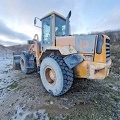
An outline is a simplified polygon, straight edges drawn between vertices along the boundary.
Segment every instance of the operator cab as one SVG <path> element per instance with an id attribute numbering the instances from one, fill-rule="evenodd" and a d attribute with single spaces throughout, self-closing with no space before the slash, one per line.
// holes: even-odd
<path id="1" fill-rule="evenodd" d="M 54 12 L 52 12 L 48 14 L 42 18 L 40 19 L 36 17 L 35 16 L 34 24 L 37 28 L 38 27 L 40 26 L 36 26 L 36 20 L 39 19 L 42 23 L 42 39 L 41 37 L 42 50 L 44 50 L 46 46 L 53 46 L 51 45 L 55 46 L 55 37 L 66 36 L 67 36 L 68 30 L 69 32 L 69 27 L 66 26 L 69 26 L 69 22 L 66 22 L 70 20 L 69 19 L 67 16 L 66 18 L 58 13 L 53 11 Z M 71 10 L 70 12 L 69 15 L 70 13 L 69 18 L 71 15 Z"/>

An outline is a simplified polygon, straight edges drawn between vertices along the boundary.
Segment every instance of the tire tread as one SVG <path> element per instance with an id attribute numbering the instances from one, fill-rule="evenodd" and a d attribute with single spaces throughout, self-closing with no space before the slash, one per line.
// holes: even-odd
<path id="1" fill-rule="evenodd" d="M 26 65 L 28 60 L 28 56 L 27 55 L 22 53 L 21 55 L 20 61 L 21 61 L 21 59 L 23 59 L 25 66 L 24 64 L 24 68 L 21 63 L 21 62 L 20 62 L 20 66 L 23 73 L 25 74 L 29 74 L 35 71 L 34 68 L 26 68 Z"/>
<path id="2" fill-rule="evenodd" d="M 63 88 L 61 92 L 60 92 L 58 96 L 59 96 L 65 93 L 71 88 L 73 81 L 73 70 L 68 68 L 68 67 L 64 61 L 62 57 L 54 56 L 49 56 L 52 58 L 55 60 L 56 60 L 56 61 L 60 67 L 63 75 L 63 80 L 64 78 L 63 83 Z"/>

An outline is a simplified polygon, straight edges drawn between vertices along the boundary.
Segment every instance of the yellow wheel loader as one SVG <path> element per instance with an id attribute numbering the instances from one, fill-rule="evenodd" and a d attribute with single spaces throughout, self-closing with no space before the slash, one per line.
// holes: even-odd
<path id="1" fill-rule="evenodd" d="M 41 80 L 43 85 L 48 92 L 55 96 L 57 96 L 61 95 L 65 93 L 69 90 L 72 85 L 74 77 L 75 78 L 100 79 L 104 79 L 105 77 L 109 75 L 111 65 L 110 52 L 110 38 L 107 36 L 102 34 L 94 35 L 70 35 L 70 27 L 69 20 L 71 15 L 71 11 L 70 10 L 69 14 L 65 17 L 53 11 L 42 18 L 40 19 L 36 17 L 35 17 L 34 21 L 34 25 L 37 27 L 41 27 L 36 24 L 40 21 L 41 21 L 42 25 L 41 30 L 42 28 L 42 32 L 41 41 L 39 41 L 39 38 L 37 34 L 34 36 L 33 40 L 29 40 L 28 42 L 29 46 L 29 50 L 27 51 L 22 51 L 20 55 L 14 55 L 14 68 L 18 68 L 19 65 L 23 73 L 28 74 L 29 74 L 37 70 L 40 75 Z"/>

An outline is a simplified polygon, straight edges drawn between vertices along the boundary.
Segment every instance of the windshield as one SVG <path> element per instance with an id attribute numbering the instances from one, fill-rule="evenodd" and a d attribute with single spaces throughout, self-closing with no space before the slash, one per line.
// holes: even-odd
<path id="1" fill-rule="evenodd" d="M 55 19 L 55 36 L 65 36 L 66 24 L 66 20 L 61 18 L 62 17 L 56 16 Z"/>

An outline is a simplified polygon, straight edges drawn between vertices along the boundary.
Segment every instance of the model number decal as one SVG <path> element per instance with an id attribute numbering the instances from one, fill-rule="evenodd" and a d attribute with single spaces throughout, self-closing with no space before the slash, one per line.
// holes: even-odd
<path id="1" fill-rule="evenodd" d="M 90 41 L 88 40 L 80 40 L 79 42 L 80 50 L 81 50 L 85 49 L 90 48 Z"/>

